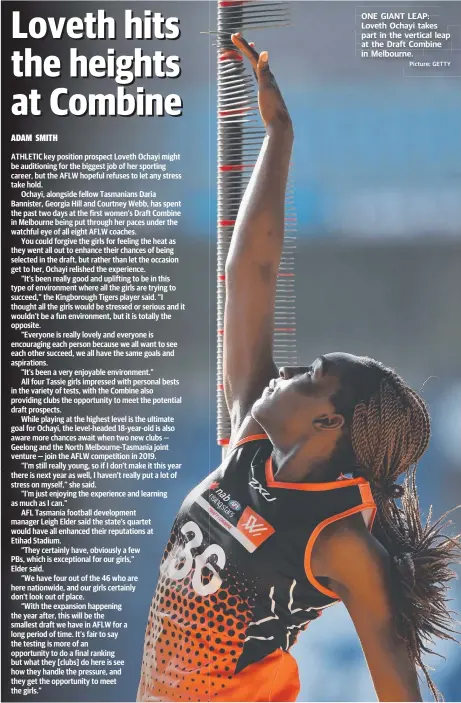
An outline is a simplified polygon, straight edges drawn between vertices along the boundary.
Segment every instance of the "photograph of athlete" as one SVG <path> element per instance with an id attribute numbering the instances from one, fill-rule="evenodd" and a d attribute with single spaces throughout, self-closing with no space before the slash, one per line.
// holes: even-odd
<path id="1" fill-rule="evenodd" d="M 452 563 L 459 560 L 459 540 L 442 534 L 445 522 L 421 523 L 414 468 L 430 442 L 430 419 L 424 400 L 393 371 L 370 357 L 328 352 L 306 367 L 277 368 L 272 356 L 276 283 L 284 236 L 284 202 L 293 138 L 291 119 L 268 64 L 268 52 L 259 53 L 237 33 L 231 40 L 251 63 L 257 78 L 259 109 L 267 134 L 240 208 L 227 261 L 223 383 L 233 428 L 228 452 L 221 465 L 188 495 L 176 517 L 160 568 L 160 574 L 148 616 L 137 701 L 295 701 L 299 692 L 298 668 L 290 650 L 301 633 L 329 607 L 342 600 L 355 626 L 379 701 L 421 701 L 418 668 L 436 699 L 440 696 L 422 659 L 431 648 L 431 638 L 454 638 L 455 625 L 446 602 Z"/>

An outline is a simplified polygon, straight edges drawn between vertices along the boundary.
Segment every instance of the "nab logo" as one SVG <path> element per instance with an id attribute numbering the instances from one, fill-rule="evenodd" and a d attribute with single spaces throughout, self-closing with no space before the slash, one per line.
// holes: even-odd
<path id="1" fill-rule="evenodd" d="M 215 481 L 211 483 L 209 487 L 209 490 L 213 490 L 220 486 L 218 481 Z"/>
<path id="2" fill-rule="evenodd" d="M 237 524 L 237 529 L 249 539 L 255 546 L 259 546 L 275 532 L 274 528 L 270 524 L 254 511 L 247 506 Z"/>

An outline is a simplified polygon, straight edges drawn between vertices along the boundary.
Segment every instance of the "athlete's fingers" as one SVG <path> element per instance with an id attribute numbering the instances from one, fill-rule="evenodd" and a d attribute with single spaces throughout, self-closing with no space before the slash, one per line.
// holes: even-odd
<path id="1" fill-rule="evenodd" d="M 259 57 L 258 53 L 254 50 L 254 43 L 252 47 L 242 36 L 239 32 L 231 35 L 231 39 L 234 44 L 250 61 L 254 69 L 256 69 Z"/>
<path id="2" fill-rule="evenodd" d="M 256 80 L 256 82 L 258 82 L 258 78 L 257 73 L 255 68 L 253 68 L 253 73 Z M 249 46 L 254 49 L 255 47 L 255 43 L 253 42 L 249 42 Z"/>
<path id="3" fill-rule="evenodd" d="M 284 110 L 286 110 L 286 106 L 275 78 L 270 69 L 269 64 L 269 56 L 267 51 L 262 51 L 259 56 L 257 67 L 255 72 L 260 88 L 268 89 L 276 92 L 279 99 Z"/>
<path id="4" fill-rule="evenodd" d="M 250 60 L 259 88 L 259 105 L 263 121 L 267 121 L 264 115 L 266 111 L 261 100 L 262 92 L 270 91 L 276 97 L 280 106 L 280 114 L 285 121 L 289 120 L 288 112 L 275 79 L 269 67 L 267 51 L 257 52 L 254 47 L 254 42 L 248 42 L 242 37 L 240 32 L 231 35 L 232 43 Z"/>
<path id="5" fill-rule="evenodd" d="M 262 84 L 268 85 L 271 80 L 271 75 L 268 61 L 269 57 L 267 51 L 262 51 L 259 55 L 256 70 L 258 81 Z"/>
<path id="6" fill-rule="evenodd" d="M 233 42 L 250 61 L 255 72 L 258 82 L 269 86 L 270 82 L 270 73 L 268 61 L 268 52 L 264 51 L 259 54 L 255 49 L 255 45 L 254 42 L 248 42 L 242 37 L 240 33 L 236 33 L 231 36 Z"/>

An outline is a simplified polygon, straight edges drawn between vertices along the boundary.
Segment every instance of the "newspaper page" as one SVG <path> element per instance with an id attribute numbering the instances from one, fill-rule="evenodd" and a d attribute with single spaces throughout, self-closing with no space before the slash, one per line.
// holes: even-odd
<path id="1" fill-rule="evenodd" d="M 2 1 L 2 701 L 61 702 L 184 701 L 304 701 L 461 700 L 461 669 L 455 610 L 461 613 L 459 511 L 436 520 L 461 503 L 461 327 L 461 2 L 217 0 Z"/>

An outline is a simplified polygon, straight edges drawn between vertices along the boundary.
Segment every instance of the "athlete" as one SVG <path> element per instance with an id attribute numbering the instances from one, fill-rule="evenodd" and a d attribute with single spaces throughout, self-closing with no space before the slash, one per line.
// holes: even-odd
<path id="1" fill-rule="evenodd" d="M 290 118 L 268 64 L 267 51 L 260 54 L 237 33 L 232 40 L 253 65 L 258 83 L 260 112 L 267 134 L 238 214 L 226 268 L 227 294 L 224 337 L 224 378 L 226 397 L 233 425 L 228 457 L 183 501 L 164 554 L 146 630 L 138 701 L 295 701 L 300 689 L 297 665 L 290 652 L 299 634 L 328 607 L 342 600 L 354 621 L 379 701 L 421 701 L 416 668 L 421 668 L 435 697 L 439 695 L 422 661 L 429 636 L 452 637 L 452 623 L 445 602 L 450 563 L 459 556 L 459 542 L 440 535 L 440 526 L 421 526 L 414 476 L 415 466 L 429 443 L 430 421 L 424 401 L 394 372 L 373 359 L 335 352 L 318 357 L 310 367 L 276 369 L 272 355 L 276 279 L 283 244 L 285 188 L 294 134 Z M 403 485 L 395 482 L 401 474 L 407 476 Z"/>

